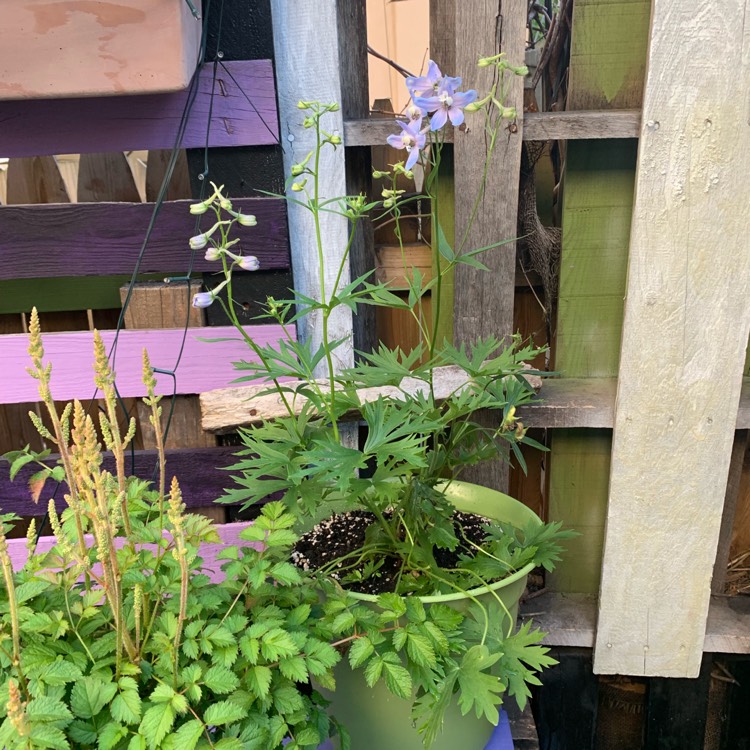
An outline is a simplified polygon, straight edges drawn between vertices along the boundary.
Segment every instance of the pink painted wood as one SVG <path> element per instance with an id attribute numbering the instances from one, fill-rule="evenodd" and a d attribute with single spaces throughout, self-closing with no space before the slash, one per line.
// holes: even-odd
<path id="1" fill-rule="evenodd" d="M 243 374 L 233 368 L 233 361 L 257 361 L 247 345 L 233 326 L 187 329 L 184 346 L 175 379 L 168 375 L 157 373 L 157 393 L 162 395 L 181 394 L 195 394 L 227 386 Z M 142 397 L 145 393 L 142 381 L 142 351 L 147 348 L 153 368 L 168 370 L 175 369 L 183 341 L 183 329 L 151 330 L 120 330 L 116 348 L 112 357 L 118 390 L 122 397 Z M 96 396 L 93 382 L 93 334 L 89 330 L 80 332 L 43 334 L 45 360 L 52 363 L 52 395 L 55 400 L 88 399 Z M 37 382 L 25 371 L 29 364 L 27 334 L 0 335 L 0 403 L 24 403 L 38 400 Z M 245 330 L 259 345 L 272 344 L 285 337 L 279 325 L 245 326 Z M 112 349 L 115 331 L 103 331 L 101 335 L 108 352 Z M 218 338 L 229 339 L 219 342 L 208 340 Z"/>
<path id="2" fill-rule="evenodd" d="M 188 92 L 118 97 L 45 100 L 0 101 L 0 154 L 5 157 L 20 157 L 67 153 L 90 153 L 145 149 L 170 149 L 174 147 Z M 213 65 L 206 65 L 200 75 L 197 95 L 191 109 L 183 139 L 178 147 L 187 148 L 218 147 L 278 144 L 278 121 L 272 63 L 268 60 L 228 62 L 217 68 L 215 84 Z"/>
<path id="3" fill-rule="evenodd" d="M 0 280 L 72 276 L 92 276 L 130 274 L 135 267 L 153 210 L 153 204 L 122 203 L 79 203 L 6 206 L 0 207 Z M 290 264 L 287 230 L 286 207 L 284 200 L 271 198 L 240 198 L 232 201 L 236 209 L 256 216 L 258 223 L 256 227 L 236 229 L 235 235 L 241 239 L 240 247 L 243 253 L 257 256 L 263 270 L 288 269 Z M 139 269 L 141 273 L 173 273 L 187 270 L 191 254 L 187 240 L 195 232 L 195 217 L 190 215 L 189 206 L 195 201 L 179 200 L 165 203 L 161 208 Z M 217 271 L 217 263 L 206 261 L 202 252 L 196 252 L 193 270 L 212 272 Z M 212 214 L 203 216 L 200 226 L 204 232 L 212 226 Z"/>
<path id="4" fill-rule="evenodd" d="M 258 543 L 247 542 L 240 539 L 240 532 L 251 524 L 247 522 L 221 524 L 214 526 L 221 539 L 221 542 L 201 545 L 200 555 L 203 559 L 203 570 L 215 583 L 223 580 L 224 576 L 221 570 L 222 561 L 216 559 L 221 550 L 228 546 L 244 546 L 258 548 Z M 28 557 L 25 539 L 8 539 L 8 549 L 13 569 L 17 571 L 23 567 Z M 37 553 L 47 553 L 56 543 L 54 536 L 40 537 L 37 547 Z M 86 544 L 89 548 L 93 543 L 93 536 L 85 535 Z M 124 545 L 125 539 L 118 539 L 114 541 L 119 549 Z M 153 545 L 144 545 L 144 547 L 155 549 Z"/>

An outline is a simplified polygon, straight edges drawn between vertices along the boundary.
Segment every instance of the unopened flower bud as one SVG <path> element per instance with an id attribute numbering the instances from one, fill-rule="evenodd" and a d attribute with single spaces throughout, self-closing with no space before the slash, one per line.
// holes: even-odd
<path id="1" fill-rule="evenodd" d="M 493 58 L 485 57 L 481 57 L 476 65 L 480 68 L 488 67 L 493 64 L 494 61 Z"/>
<path id="2" fill-rule="evenodd" d="M 205 257 L 204 255 L 206 261 L 216 261 L 220 259 L 222 254 L 219 248 L 211 247 L 206 250 Z"/>
<path id="3" fill-rule="evenodd" d="M 297 192 L 303 192 L 306 181 L 302 181 L 304 182 L 296 182 L 291 185 L 291 187 L 292 191 Z"/>
<path id="4" fill-rule="evenodd" d="M 314 127 L 315 123 L 315 121 L 313 117 L 304 117 L 303 123 L 303 127 L 307 129 Z"/>
<path id="5" fill-rule="evenodd" d="M 464 112 L 471 113 L 479 111 L 484 105 L 476 101 L 468 104 L 464 107 Z"/>
<path id="6" fill-rule="evenodd" d="M 333 145 L 340 145 L 342 142 L 341 136 L 337 135 L 331 135 L 328 140 Z"/>
<path id="7" fill-rule="evenodd" d="M 515 74 L 520 76 L 524 76 L 528 75 L 529 71 L 527 66 L 526 65 L 522 65 L 511 69 Z"/>
<path id="8" fill-rule="evenodd" d="M 201 234 L 190 238 L 189 241 L 189 245 L 192 250 L 200 250 L 206 247 L 208 243 L 208 238 L 206 234 Z"/>
<path id="9" fill-rule="evenodd" d="M 214 295 L 209 292 L 202 292 L 194 295 L 192 305 L 197 308 L 207 308 L 213 303 L 214 299 Z"/>
<path id="10" fill-rule="evenodd" d="M 201 215 L 207 212 L 209 207 L 205 202 L 203 202 L 196 204 L 191 204 L 189 210 L 192 215 Z"/>
<path id="11" fill-rule="evenodd" d="M 222 197 L 219 202 L 222 209 L 229 211 L 231 211 L 232 207 L 232 203 L 231 202 L 228 198 Z"/>
<path id="12" fill-rule="evenodd" d="M 236 217 L 238 223 L 243 226 L 257 226 L 257 218 L 253 215 L 238 213 Z"/>
<path id="13" fill-rule="evenodd" d="M 375 170 L 372 173 L 372 177 L 375 179 L 380 179 L 388 176 L 388 173 L 383 171 Z"/>
<path id="14" fill-rule="evenodd" d="M 291 168 L 291 175 L 295 177 L 299 176 L 303 173 L 305 168 L 300 164 L 294 164 Z"/>
<path id="15" fill-rule="evenodd" d="M 260 266 L 258 259 L 254 256 L 244 256 L 239 259 L 238 264 L 241 269 L 247 271 L 255 271 L 259 270 Z"/>
<path id="16" fill-rule="evenodd" d="M 503 109 L 502 114 L 503 119 L 514 120 L 517 116 L 517 111 L 515 107 L 507 107 Z"/>

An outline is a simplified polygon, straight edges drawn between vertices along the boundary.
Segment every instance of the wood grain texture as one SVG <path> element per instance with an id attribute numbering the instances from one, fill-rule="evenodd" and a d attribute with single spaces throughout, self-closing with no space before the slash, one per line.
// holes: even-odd
<path id="1" fill-rule="evenodd" d="M 293 164 L 302 160 L 315 148 L 314 128 L 304 129 L 302 125 L 305 113 L 296 106 L 300 100 L 341 103 L 342 99 L 341 74 L 338 47 L 337 0 L 271 0 L 280 120 L 284 146 L 284 170 L 289 175 Z M 314 299 L 321 299 L 319 252 L 313 215 L 304 207 L 290 203 L 288 214 L 294 284 L 297 291 Z M 343 217 L 326 211 L 320 216 L 325 295 L 330 295 L 343 259 L 348 237 L 348 221 Z M 321 200 L 346 195 L 345 149 L 323 148 L 319 167 Z M 329 318 L 329 340 L 348 339 L 333 352 L 335 370 L 353 365 L 352 316 L 349 308 L 339 307 Z M 297 325 L 298 339 L 309 342 L 314 352 L 322 339 L 321 316 L 316 313 L 304 317 Z M 341 134 L 343 127 L 341 111 L 328 114 L 322 126 L 327 132 Z M 345 260 L 342 279 L 350 279 L 349 263 Z M 299 199 L 301 194 L 293 193 L 290 186 L 289 195 Z M 318 376 L 324 373 L 319 367 Z"/>
<path id="2" fill-rule="evenodd" d="M 518 114 L 517 130 L 503 131 L 491 156 L 486 183 L 482 184 L 489 139 L 480 125 L 454 135 L 455 177 L 455 252 L 468 251 L 516 236 L 519 176 L 523 126 L 523 79 L 517 76 L 508 76 L 506 106 L 517 106 Z M 482 95 L 491 85 L 494 68 L 476 68 L 478 57 L 504 52 L 511 64 L 523 64 L 525 48 L 527 4 L 522 0 L 463 0 L 456 4 L 456 70 L 445 73 L 463 76 L 463 89 L 476 89 Z M 482 255 L 482 261 L 490 268 L 488 272 L 462 265 L 456 269 L 454 296 L 454 343 L 460 345 L 488 336 L 509 337 L 513 330 L 516 244 L 511 242 Z M 496 460 L 469 469 L 465 479 L 503 491 L 508 483 L 507 462 Z M 476 199 L 483 186 L 484 194 L 479 203 L 474 222 L 470 225 Z M 459 237 L 467 239 L 464 247 L 458 247 Z"/>
<path id="3" fill-rule="evenodd" d="M 563 193 L 562 238 L 555 359 L 553 366 L 566 378 L 616 376 L 619 359 L 637 144 L 631 141 L 607 139 L 568 142 Z M 642 83 L 645 66 L 650 6 L 649 0 L 580 0 L 575 3 L 571 41 L 570 82 L 566 107 L 570 111 L 640 109 L 642 102 Z M 577 429 L 554 432 L 551 444 L 550 520 L 586 519 L 584 535 L 578 538 L 550 579 L 551 585 L 560 590 L 595 594 L 599 587 L 609 474 L 610 435 L 602 430 L 587 434 Z"/>
<path id="4" fill-rule="evenodd" d="M 79 160 L 77 186 L 77 203 L 89 203 L 107 201 L 140 203 L 141 199 L 130 167 L 123 152 L 113 152 L 109 153 L 82 153 Z"/>
<path id="5" fill-rule="evenodd" d="M 367 116 L 370 110 L 369 103 L 366 0 L 337 0 L 338 46 L 342 114 L 343 118 Z M 372 156 L 370 147 L 348 148 L 345 155 L 346 194 L 351 195 L 367 195 L 371 192 Z M 351 279 L 358 278 L 373 270 L 375 264 L 373 230 L 371 222 L 365 219 L 359 222 L 353 239 L 349 257 Z M 376 307 L 361 304 L 352 320 L 353 345 L 357 351 L 368 352 L 377 348 Z"/>
<path id="6" fill-rule="evenodd" d="M 224 488 L 232 485 L 231 475 L 223 470 L 236 462 L 235 447 L 210 447 L 212 448 L 168 449 L 166 453 L 168 479 L 177 475 L 183 494 L 183 500 L 188 508 L 211 506 L 224 492 Z M 54 482 L 48 482 L 41 495 L 39 503 L 33 503 L 28 488 L 28 480 L 35 470 L 29 466 L 22 468 L 13 482 L 8 480 L 7 463 L 0 475 L 0 506 L 4 512 L 14 512 L 21 516 L 45 516 L 49 498 L 54 497 L 57 509 L 62 510 L 65 506 L 64 496 L 67 491 L 67 484 L 63 482 L 58 490 Z M 158 467 L 157 453 L 153 450 L 138 450 L 126 456 L 126 473 L 150 481 L 155 480 Z M 103 466 L 107 471 L 115 471 L 114 460 L 110 454 L 105 454 Z M 56 459 L 51 456 L 50 464 Z"/>
<path id="7" fill-rule="evenodd" d="M 141 380 L 143 348 L 148 350 L 153 368 L 168 370 L 175 368 L 182 349 L 175 379 L 166 374 L 156 373 L 158 394 L 195 394 L 227 385 L 241 375 L 232 364 L 240 360 L 253 361 L 253 355 L 234 327 L 220 327 L 206 331 L 202 329 L 188 329 L 183 345 L 183 330 L 122 330 L 119 334 L 116 352 L 111 358 L 117 377 L 116 383 L 122 397 L 141 397 L 146 394 Z M 55 400 L 85 399 L 93 397 L 93 335 L 90 331 L 43 334 L 45 359 L 53 364 L 51 391 Z M 4 362 L 0 375 L 0 403 L 14 403 L 37 400 L 37 382 L 26 373 L 28 337 L 23 334 L 0 336 L 0 361 Z M 245 328 L 259 344 L 276 343 L 283 335 L 281 327 L 273 324 Z M 109 352 L 115 337 L 115 331 L 103 331 L 101 336 Z M 207 339 L 228 338 L 224 341 L 212 341 Z"/>
<path id="8" fill-rule="evenodd" d="M 7 194 L 6 203 L 11 204 L 38 203 L 68 203 L 70 199 L 58 166 L 53 156 L 38 156 L 40 157 L 17 158 L 9 160 L 6 178 L 7 182 Z"/>
<path id="9" fill-rule="evenodd" d="M 147 149 L 170 149 L 174 147 L 188 91 L 160 95 L 53 100 L 0 101 L 0 152 L 9 157 L 25 157 L 64 153 L 89 153 Z M 273 144 L 278 143 L 278 126 L 272 65 L 270 60 L 228 62 L 217 69 L 215 86 L 213 65 L 205 66 L 200 75 L 197 95 L 191 109 L 183 139 L 179 145 L 183 148 L 197 148 L 206 146 L 219 147 Z M 213 105 L 211 128 L 207 118 Z"/>
<path id="10" fill-rule="evenodd" d="M 533 619 L 535 625 L 546 634 L 543 642 L 549 646 L 593 648 L 595 642 L 598 604 L 596 595 L 547 592 L 521 603 L 519 614 L 521 620 Z M 719 653 L 750 654 L 750 604 L 747 597 L 725 597 L 715 596 L 710 599 L 708 622 L 702 648 L 704 652 Z"/>
<path id="11" fill-rule="evenodd" d="M 639 110 L 617 110 L 609 111 L 525 112 L 522 139 L 528 141 L 561 140 L 623 139 L 637 138 L 640 131 L 641 114 Z M 375 146 L 384 143 L 388 135 L 396 132 L 391 119 L 344 119 L 344 137 L 346 146 Z M 453 131 L 446 131 L 445 137 L 446 142 L 453 142 L 455 137 Z"/>
<path id="12" fill-rule="evenodd" d="M 88 204 L 21 206 L 0 206 L 0 280 L 43 278 L 70 276 L 73 271 L 80 276 L 99 276 L 132 273 L 154 208 L 153 204 L 127 203 Z M 235 235 L 241 238 L 240 246 L 244 253 L 256 255 L 264 269 L 289 268 L 285 203 L 278 198 L 242 198 L 232 201 L 236 207 L 257 217 L 257 227 L 239 229 Z M 186 271 L 190 258 L 188 238 L 195 233 L 195 218 L 189 214 L 189 200 L 163 203 L 140 267 L 142 273 Z M 205 261 L 202 253 L 197 251 L 193 271 L 216 271 L 216 263 Z M 204 215 L 201 227 L 205 230 L 211 227 L 210 219 Z M 28 262 L 34 257 L 44 257 L 44 263 Z"/>
<path id="13" fill-rule="evenodd" d="M 215 432 L 231 431 L 239 427 L 285 416 L 289 413 L 280 397 L 274 393 L 262 395 L 262 391 L 268 390 L 267 386 L 250 385 L 238 387 L 224 388 L 200 394 L 203 429 Z M 360 403 L 373 402 L 381 398 L 402 399 L 404 394 L 429 393 L 429 386 L 426 381 L 410 377 L 402 380 L 398 387 L 390 386 L 362 388 L 357 391 Z M 434 368 L 434 389 L 436 400 L 441 401 L 468 383 L 468 376 L 464 370 L 456 366 Z M 286 398 L 296 413 L 300 413 L 307 400 L 305 396 L 287 394 Z M 295 389 L 305 384 L 298 381 L 289 381 L 285 384 L 288 389 Z M 535 376 L 527 376 L 533 388 L 540 387 L 540 379 Z"/>
<path id="14" fill-rule="evenodd" d="M 694 678 L 699 671 L 709 603 L 710 585 L 721 520 L 750 322 L 750 257 L 746 245 L 746 198 L 750 191 L 750 134 L 746 98 L 737 96 L 733 80 L 724 73 L 731 68 L 741 81 L 750 78 L 750 32 L 734 21 L 750 12 L 747 0 L 732 0 L 719 14 L 711 2 L 688 8 L 676 2 L 657 0 L 654 9 L 628 270 L 628 282 L 618 392 L 595 663 L 596 672 Z M 664 587 L 662 573 L 669 570 L 671 585 Z"/>

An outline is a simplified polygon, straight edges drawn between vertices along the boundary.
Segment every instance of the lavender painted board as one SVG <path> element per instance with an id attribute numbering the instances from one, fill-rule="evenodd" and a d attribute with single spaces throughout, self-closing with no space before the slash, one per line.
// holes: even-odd
<path id="1" fill-rule="evenodd" d="M 17 205 L 0 207 L 0 280 L 6 280 L 68 276 L 98 276 L 133 273 L 155 204 L 103 203 Z M 237 229 L 235 235 L 242 240 L 239 245 L 243 253 L 257 256 L 264 270 L 288 269 L 290 264 L 285 200 L 272 198 L 243 198 L 233 200 L 234 207 L 257 217 L 257 227 Z M 169 273 L 188 268 L 191 254 L 187 239 L 195 233 L 195 217 L 188 212 L 191 201 L 182 200 L 164 203 L 158 216 L 139 270 L 143 273 Z M 194 272 L 217 271 L 217 263 L 205 261 L 201 251 L 195 253 Z M 211 217 L 203 215 L 200 226 L 204 232 L 212 226 Z"/>
<path id="2" fill-rule="evenodd" d="M 170 149 L 174 147 L 179 125 L 188 96 L 188 92 L 116 97 L 49 100 L 21 100 L 0 102 L 0 156 L 19 157 L 69 153 L 93 153 L 145 149 Z M 278 120 L 272 64 L 270 60 L 228 62 L 218 68 L 214 86 L 212 65 L 205 66 L 200 75 L 197 94 L 188 118 L 180 148 L 195 148 L 207 146 L 218 147 L 278 144 Z M 214 92 L 210 128 L 209 113 L 212 103 L 212 91 Z"/>
<path id="3" fill-rule="evenodd" d="M 152 366 L 156 369 L 171 370 L 175 367 L 185 335 L 184 347 L 175 378 L 156 372 L 158 394 L 171 395 L 176 390 L 177 395 L 196 394 L 226 386 L 241 374 L 232 366 L 235 361 L 257 361 L 247 345 L 233 326 L 162 330 L 120 330 L 115 353 L 110 358 L 114 366 L 117 387 L 122 397 L 141 397 L 145 395 L 142 379 L 142 353 L 144 348 L 148 350 Z M 45 361 L 52 363 L 52 396 L 57 400 L 87 399 L 97 397 L 93 382 L 93 334 L 90 330 L 80 332 L 43 334 Z M 25 371 L 29 364 L 27 334 L 11 334 L 0 336 L 0 403 L 24 403 L 38 400 L 38 383 Z M 246 330 L 259 345 L 273 344 L 285 336 L 279 325 L 245 326 Z M 101 335 L 108 352 L 112 349 L 116 331 L 102 331 Z M 207 341 L 207 339 L 228 338 L 224 341 Z"/>
<path id="4" fill-rule="evenodd" d="M 200 555 L 203 560 L 203 571 L 215 582 L 223 581 L 224 575 L 220 567 L 225 562 L 216 559 L 219 553 L 227 546 L 237 545 L 257 548 L 258 544 L 240 540 L 240 532 L 250 524 L 246 522 L 240 523 L 222 524 L 214 526 L 222 540 L 218 543 L 202 544 L 200 551 Z M 14 571 L 20 570 L 26 562 L 28 554 L 25 539 L 9 539 L 8 544 L 9 554 Z M 40 537 L 37 546 L 37 553 L 47 553 L 56 543 L 55 536 Z M 84 535 L 86 546 L 91 547 L 94 542 L 92 535 Z M 119 548 L 124 547 L 125 539 L 115 539 L 115 546 Z M 155 549 L 155 545 L 143 545 L 143 547 Z"/>
<path id="5" fill-rule="evenodd" d="M 235 454 L 239 447 L 217 447 L 200 449 L 175 449 L 166 451 L 168 485 L 173 475 L 177 477 L 183 493 L 183 501 L 188 508 L 209 507 L 223 494 L 225 489 L 233 486 L 231 474 L 223 470 L 237 461 Z M 61 512 L 66 506 L 64 496 L 68 489 L 66 483 L 62 483 L 58 490 L 55 482 L 49 481 L 42 491 L 39 503 L 34 503 L 28 489 L 29 479 L 38 468 L 28 465 L 20 470 L 12 483 L 9 478 L 9 464 L 0 461 L 0 513 L 12 512 L 24 517 L 45 516 L 49 499 L 54 496 L 56 507 Z M 141 450 L 126 455 L 126 473 L 150 481 L 156 479 L 157 452 L 153 450 Z M 111 454 L 104 453 L 103 469 L 113 472 L 115 468 Z M 51 456 L 47 463 L 54 465 L 57 457 Z"/>

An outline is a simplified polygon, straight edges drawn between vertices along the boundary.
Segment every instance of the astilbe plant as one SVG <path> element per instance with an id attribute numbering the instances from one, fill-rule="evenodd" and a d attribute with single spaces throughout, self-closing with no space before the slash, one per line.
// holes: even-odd
<path id="1" fill-rule="evenodd" d="M 489 606 L 470 594 L 532 563 L 551 570 L 559 558 L 562 542 L 573 534 L 556 523 L 517 529 L 502 523 L 489 523 L 485 544 L 477 546 L 456 528 L 447 489 L 465 468 L 489 459 L 515 459 L 525 469 L 521 445 L 539 447 L 518 418 L 518 409 L 536 397 L 526 375 L 540 375 L 526 364 L 543 351 L 514 337 L 508 342 L 490 336 L 459 347 L 439 337 L 444 282 L 461 264 L 486 269 L 479 257 L 505 243 L 467 249 L 470 228 L 484 194 L 482 184 L 469 221 L 451 246 L 440 223 L 439 184 L 445 124 L 461 125 L 465 110 L 482 113 L 488 151 L 484 172 L 486 178 L 496 143 L 517 112 L 505 104 L 508 75 L 525 75 L 500 55 L 479 60 L 479 66 L 496 68 L 491 90 L 480 100 L 475 91 L 459 92 L 460 79 L 444 76 L 432 62 L 426 76 L 406 80 L 413 100 L 399 134 L 389 137 L 389 145 L 406 150 L 407 159 L 373 175 L 386 181 L 381 201 L 368 202 L 365 196 L 333 197 L 321 195 L 320 152 L 338 146 L 341 139 L 325 130 L 325 117 L 339 105 L 301 100 L 305 128 L 314 129 L 316 147 L 292 168 L 287 199 L 313 214 L 321 279 L 316 300 L 297 292 L 288 300 L 267 299 L 265 317 L 279 324 L 285 336 L 271 346 L 260 346 L 237 322 L 231 295 L 226 308 L 255 357 L 238 363 L 239 381 L 264 380 L 286 409 L 286 415 L 241 430 L 244 448 L 235 467 L 237 486 L 222 499 L 250 506 L 278 492 L 292 513 L 317 519 L 338 510 L 365 509 L 375 518 L 362 546 L 318 571 L 326 595 L 326 612 L 335 616 L 333 627 L 342 644 L 352 642 L 348 657 L 353 668 L 361 667 L 370 686 L 382 678 L 393 693 L 415 701 L 414 718 L 428 745 L 439 732 L 446 707 L 455 693 L 464 714 L 470 709 L 496 723 L 504 691 L 524 705 L 535 671 L 553 662 L 539 644 L 543 635 L 524 624 L 517 632 L 500 597 L 491 593 Z M 371 352 L 360 352 L 356 366 L 337 372 L 332 353 L 345 342 L 329 337 L 328 320 L 343 305 L 356 312 L 361 304 L 404 310 L 413 316 L 422 339 L 411 352 L 380 346 Z M 408 288 L 405 300 L 367 274 L 351 281 L 344 276 L 358 224 L 374 214 L 377 220 L 391 220 L 400 246 Z M 428 198 L 431 210 L 434 276 L 429 280 L 410 266 L 402 238 L 401 222 L 407 203 Z M 335 574 L 343 585 L 353 587 L 380 578 L 385 559 L 399 561 L 394 593 L 383 594 L 374 608 L 352 600 L 327 575 Z M 329 211 L 349 220 L 349 238 L 338 269 L 326 269 L 320 216 Z M 455 594 L 464 593 L 472 603 L 465 613 L 438 605 L 425 609 L 414 595 Z M 314 316 L 322 331 L 322 343 L 316 348 L 292 335 L 291 326 L 305 316 Z M 425 172 L 424 195 L 408 195 L 400 186 L 419 162 Z M 367 430 L 363 444 L 355 445 L 343 438 L 342 424 L 354 415 Z M 208 201 L 219 217 L 227 199 L 219 188 Z M 456 566 L 441 568 L 438 554 L 445 549 L 458 555 Z M 493 427 L 477 416 L 488 409 L 498 415 Z M 432 295 L 432 326 L 424 302 Z M 441 394 L 439 384 L 448 378 L 452 386 Z"/>
<path id="2" fill-rule="evenodd" d="M 106 471 L 94 419 L 78 401 L 57 413 L 50 390 L 51 365 L 45 363 L 38 318 L 33 312 L 30 327 L 31 375 L 39 381 L 40 396 L 48 412 L 49 429 L 32 413 L 39 432 L 56 447 L 67 486 L 66 507 L 59 516 L 51 499 L 47 513 L 56 544 L 49 552 L 38 552 L 34 523 L 28 531 L 26 564 L 14 571 L 6 537 L 12 518 L 5 515 L 0 533 L 0 715 L 0 746 L 9 750 L 37 748 L 119 750 L 194 750 L 269 750 L 275 748 L 314 748 L 336 730 L 321 695 L 308 684 L 313 677 L 319 685 L 333 687 L 332 668 L 341 656 L 331 644 L 330 618 L 323 617 L 315 589 L 303 574 L 288 562 L 294 520 L 279 502 L 266 505 L 254 526 L 240 535 L 246 544 L 227 546 L 221 552 L 223 579 L 213 582 L 203 569 L 200 545 L 221 541 L 208 518 L 186 513 L 177 479 L 166 492 L 163 444 L 158 438 L 159 478 L 154 484 L 126 475 L 126 450 L 135 433 L 132 421 L 123 435 L 117 422 L 114 380 L 101 338 L 95 333 L 96 382 L 105 403 L 97 421 L 105 449 L 114 454 L 115 472 Z M 47 475 L 61 479 L 59 467 L 49 467 L 29 448 L 7 455 L 13 475 L 24 465 L 39 460 L 38 482 Z M 161 411 L 152 369 L 144 352 L 144 377 L 152 421 L 158 437 Z"/>

